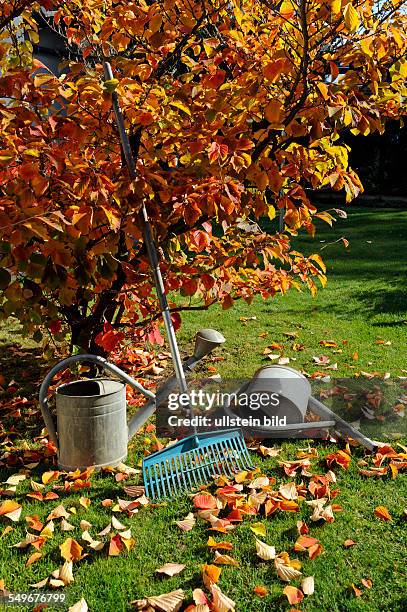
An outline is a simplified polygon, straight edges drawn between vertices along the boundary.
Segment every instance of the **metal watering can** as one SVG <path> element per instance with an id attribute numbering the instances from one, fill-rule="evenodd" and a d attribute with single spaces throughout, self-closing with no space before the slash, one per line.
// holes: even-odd
<path id="1" fill-rule="evenodd" d="M 40 389 L 39 400 L 42 413 L 50 438 L 58 450 L 58 465 L 62 470 L 71 471 L 92 466 L 99 468 L 117 465 L 127 457 L 127 443 L 134 434 L 150 417 L 159 405 L 165 401 L 178 382 L 175 376 L 168 379 L 155 394 L 148 390 L 122 370 L 102 357 L 88 354 L 83 354 L 66 358 L 53 367 L 44 379 Z M 53 379 L 58 372 L 77 362 L 94 362 L 120 379 L 102 378 L 74 381 L 58 386 L 55 393 L 56 401 L 56 425 L 51 415 L 48 404 L 48 391 Z M 204 329 L 197 332 L 194 353 L 183 364 L 184 372 L 191 371 L 201 359 L 226 340 L 217 330 Z M 147 397 L 147 401 L 127 423 L 126 408 L 126 383 Z"/>

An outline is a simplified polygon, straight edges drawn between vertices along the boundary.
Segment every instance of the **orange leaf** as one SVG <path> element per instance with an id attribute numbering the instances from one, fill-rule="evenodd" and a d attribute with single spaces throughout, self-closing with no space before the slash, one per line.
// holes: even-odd
<path id="1" fill-rule="evenodd" d="M 209 589 L 211 588 L 211 585 L 218 582 L 222 569 L 214 565 L 208 565 L 208 564 L 203 567 L 202 573 L 204 585 Z"/>
<path id="2" fill-rule="evenodd" d="M 253 592 L 260 597 L 265 597 L 269 594 L 269 590 L 266 587 L 259 585 L 255 587 L 254 586 Z"/>
<path id="3" fill-rule="evenodd" d="M 356 597 L 360 597 L 362 594 L 362 590 L 360 589 L 352 583 L 351 587 L 352 587 L 353 590 Z"/>
<path id="4" fill-rule="evenodd" d="M 81 558 L 82 548 L 77 541 L 71 538 L 67 538 L 63 544 L 58 547 L 60 547 L 61 555 L 66 561 L 76 561 Z"/>
<path id="5" fill-rule="evenodd" d="M 58 479 L 60 472 L 58 471 L 47 471 L 49 472 L 44 472 L 42 475 L 42 481 L 45 486 L 54 480 Z"/>
<path id="6" fill-rule="evenodd" d="M 16 502 L 12 500 L 6 500 L 1 504 L 0 509 L 0 516 L 9 514 L 21 508 L 21 505 Z"/>
<path id="7" fill-rule="evenodd" d="M 323 549 L 322 545 L 319 543 L 314 544 L 316 545 L 311 546 L 308 550 L 309 558 L 312 559 L 313 559 L 318 556 L 322 553 Z"/>
<path id="8" fill-rule="evenodd" d="M 375 508 L 374 513 L 376 517 L 382 520 L 389 521 L 393 520 L 387 508 L 383 506 L 379 506 Z"/>
<path id="9" fill-rule="evenodd" d="M 116 556 L 120 555 L 120 554 L 123 549 L 123 543 L 121 539 L 120 534 L 117 534 L 111 538 L 109 546 L 109 553 L 108 551 L 109 556 Z"/>
<path id="10" fill-rule="evenodd" d="M 35 552 L 37 553 L 34 553 L 30 556 L 25 565 L 27 567 L 31 565 L 41 558 L 42 556 L 43 555 L 39 552 Z"/>
<path id="11" fill-rule="evenodd" d="M 356 544 L 357 543 L 350 539 L 346 539 L 344 543 L 344 547 L 348 548 Z"/>
<path id="12" fill-rule="evenodd" d="M 0 516 L 4 515 L 5 516 L 14 522 L 19 520 L 21 514 L 22 506 L 16 502 L 12 500 L 6 500 L 1 504 L 0 509 Z"/>
<path id="13" fill-rule="evenodd" d="M 295 587 L 288 585 L 284 588 L 283 594 L 284 593 L 285 594 L 288 600 L 291 605 L 300 603 L 303 599 L 304 595 L 301 590 Z"/>
<path id="14" fill-rule="evenodd" d="M 207 543 L 207 546 L 214 549 L 232 550 L 233 548 L 233 544 L 229 542 L 224 541 L 218 542 L 216 542 L 212 536 L 209 536 Z"/>
<path id="15" fill-rule="evenodd" d="M 317 539 L 313 537 L 302 535 L 297 539 L 297 540 L 294 545 L 294 550 L 297 551 L 303 551 L 318 543 Z"/>
<path id="16" fill-rule="evenodd" d="M 209 493 L 200 493 L 195 495 L 193 499 L 194 506 L 199 509 L 213 509 L 217 508 L 217 503 L 215 498 Z"/>

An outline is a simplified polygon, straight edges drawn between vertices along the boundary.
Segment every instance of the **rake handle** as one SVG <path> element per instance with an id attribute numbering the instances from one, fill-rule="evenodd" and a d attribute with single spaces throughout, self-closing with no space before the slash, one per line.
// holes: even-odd
<path id="1" fill-rule="evenodd" d="M 164 285 L 161 272 L 157 250 L 147 212 L 145 205 L 143 200 L 138 216 L 148 257 L 152 271 L 158 299 L 165 326 L 177 380 L 181 393 L 187 393 L 188 389 L 181 359 L 179 352 Z M 112 94 L 112 102 L 116 123 L 119 133 L 121 146 L 131 180 L 134 182 L 137 178 L 137 172 L 135 162 L 127 133 L 125 128 L 123 115 L 120 106 L 117 94 L 114 90 Z M 109 80 L 113 79 L 113 73 L 110 63 L 104 62 L 103 67 L 105 80 Z M 193 432 L 196 433 L 195 427 Z"/>

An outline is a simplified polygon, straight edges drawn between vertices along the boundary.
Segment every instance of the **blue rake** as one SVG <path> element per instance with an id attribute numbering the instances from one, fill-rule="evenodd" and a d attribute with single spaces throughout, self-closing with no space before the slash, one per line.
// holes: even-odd
<path id="1" fill-rule="evenodd" d="M 170 498 L 191 489 L 198 489 L 200 485 L 210 482 L 214 477 L 225 475 L 230 478 L 240 471 L 253 469 L 241 429 L 230 429 L 192 435 L 169 446 L 143 459 L 143 474 L 146 496 L 152 499 Z"/>

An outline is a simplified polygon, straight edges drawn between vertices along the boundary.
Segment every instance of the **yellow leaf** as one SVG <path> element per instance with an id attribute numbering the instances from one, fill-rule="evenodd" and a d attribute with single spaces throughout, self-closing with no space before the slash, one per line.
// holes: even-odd
<path id="1" fill-rule="evenodd" d="M 320 267 L 323 271 L 325 274 L 326 272 L 326 266 L 323 261 L 320 255 L 318 254 L 314 254 L 310 256 L 309 259 L 315 261 Z"/>
<path id="2" fill-rule="evenodd" d="M 280 8 L 280 14 L 287 19 L 288 19 L 294 15 L 294 7 L 291 1 L 287 0 L 284 0 Z"/>
<path id="3" fill-rule="evenodd" d="M 46 485 L 50 483 L 52 481 L 58 479 L 60 473 L 58 472 L 60 471 L 47 471 L 49 472 L 44 472 L 42 475 L 42 481 L 44 485 Z"/>
<path id="4" fill-rule="evenodd" d="M 33 157 L 37 157 L 37 159 L 40 155 L 40 152 L 36 149 L 26 149 L 24 152 L 25 155 L 28 155 Z"/>
<path id="5" fill-rule="evenodd" d="M 360 19 L 357 11 L 353 6 L 350 1 L 345 7 L 343 14 L 344 16 L 344 20 L 347 30 L 351 33 L 355 32 L 358 28 L 360 24 Z"/>
<path id="6" fill-rule="evenodd" d="M 34 80 L 34 85 L 35 87 L 39 87 L 55 79 L 54 75 L 47 72 L 48 73 L 42 73 L 35 75 Z"/>
<path id="7" fill-rule="evenodd" d="M 9 518 L 13 521 L 18 521 L 22 510 L 22 506 L 16 502 L 12 500 L 5 500 L 0 506 L 0 516 L 4 515 Z"/>
<path id="8" fill-rule="evenodd" d="M 331 5 L 331 10 L 333 14 L 334 15 L 340 14 L 339 13 L 341 9 L 341 0 L 332 0 Z"/>
<path id="9" fill-rule="evenodd" d="M 369 56 L 370 58 L 373 54 L 373 50 L 372 52 L 371 45 L 372 39 L 370 38 L 365 38 L 361 40 L 360 45 L 361 48 L 365 55 Z"/>
<path id="10" fill-rule="evenodd" d="M 188 115 L 190 116 L 192 115 L 190 110 L 183 102 L 179 101 L 172 101 L 168 103 L 170 104 L 170 106 L 176 107 L 184 112 Z"/>
<path id="11" fill-rule="evenodd" d="M 259 523 L 255 523 L 249 528 L 257 535 L 259 535 L 265 537 L 266 535 L 266 527 L 263 523 L 257 522 Z"/>
<path id="12" fill-rule="evenodd" d="M 91 503 L 91 500 L 88 498 L 84 497 L 80 497 L 79 502 L 86 510 L 90 505 Z"/>
<path id="13" fill-rule="evenodd" d="M 276 211 L 274 206 L 273 205 L 269 205 L 268 209 L 268 213 L 267 213 L 270 220 L 273 220 L 276 216 Z"/>
<path id="14" fill-rule="evenodd" d="M 317 87 L 321 94 L 325 101 L 326 100 L 327 100 L 329 96 L 328 95 L 328 88 L 326 84 L 321 82 L 317 84 Z"/>

